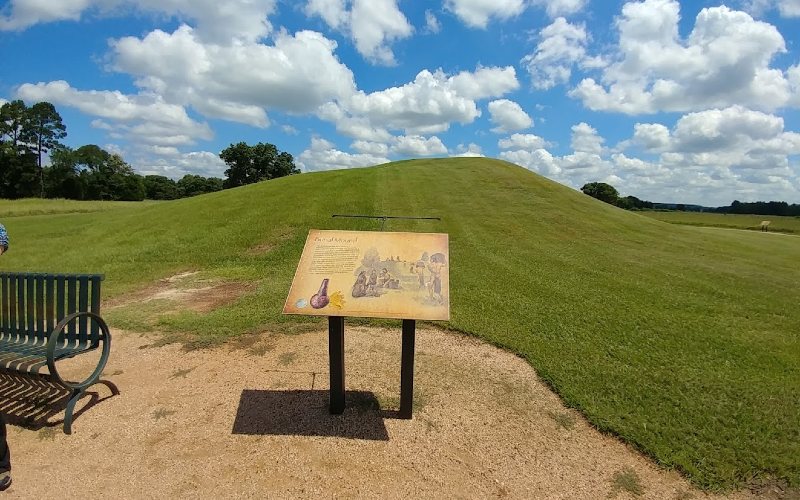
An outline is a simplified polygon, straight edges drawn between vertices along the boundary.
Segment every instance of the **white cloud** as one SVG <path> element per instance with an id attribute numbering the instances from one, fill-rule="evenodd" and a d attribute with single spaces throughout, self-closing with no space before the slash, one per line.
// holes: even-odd
<path id="1" fill-rule="evenodd" d="M 521 150 L 505 151 L 500 154 L 501 158 L 553 179 L 560 179 L 562 171 L 557 160 L 551 153 L 544 149 L 536 149 L 531 151 L 525 150 Z"/>
<path id="2" fill-rule="evenodd" d="M 390 160 L 384 156 L 369 154 L 351 154 L 336 149 L 332 143 L 324 139 L 315 137 L 312 138 L 310 147 L 299 155 L 297 163 L 298 167 L 305 172 L 327 170 L 344 169 L 366 167 L 386 163 Z"/>
<path id="3" fill-rule="evenodd" d="M 789 68 L 786 73 L 787 79 L 789 83 L 791 91 L 791 96 L 789 106 L 800 107 L 800 63 Z"/>
<path id="4" fill-rule="evenodd" d="M 800 17 L 800 0 L 778 0 L 778 7 L 780 12 L 783 17 Z"/>
<path id="5" fill-rule="evenodd" d="M 533 121 L 527 113 L 522 109 L 518 103 L 505 99 L 492 101 L 487 105 L 491 116 L 489 120 L 497 126 L 491 130 L 497 133 L 503 133 L 530 128 L 533 124 Z"/>
<path id="6" fill-rule="evenodd" d="M 391 42 L 409 37 L 413 32 L 413 28 L 399 8 L 396 0 L 353 0 L 349 11 L 347 8 L 349 3 L 344 0 L 311 0 L 306 4 L 305 11 L 308 16 L 319 16 L 333 29 L 344 31 L 351 37 L 359 53 L 368 60 L 377 64 L 390 65 L 396 64 L 394 55 L 389 46 Z"/>
<path id="7" fill-rule="evenodd" d="M 545 148 L 549 145 L 543 138 L 533 134 L 514 134 L 509 137 L 498 141 L 498 145 L 501 149 L 508 150 L 512 149 L 517 150 L 523 150 L 532 151 Z"/>
<path id="8" fill-rule="evenodd" d="M 460 144 L 456 147 L 457 154 L 451 156 L 458 157 L 485 157 L 480 146 L 474 143 L 469 143 L 468 145 Z"/>
<path id="9" fill-rule="evenodd" d="M 158 156 L 157 158 L 149 157 L 136 158 L 134 152 L 134 159 L 131 164 L 137 172 L 143 175 L 162 175 L 174 179 L 178 179 L 188 174 L 199 175 L 205 177 L 212 177 L 223 178 L 227 165 L 221 160 L 217 154 L 205 151 L 180 153 L 175 150 L 167 149 L 163 150 L 152 150 L 151 153 Z"/>
<path id="10" fill-rule="evenodd" d="M 50 83 L 23 84 L 15 91 L 18 97 L 27 101 L 46 101 L 75 108 L 89 115 L 115 121 L 115 126 L 103 121 L 97 122 L 96 127 L 108 129 L 120 134 L 127 134 L 135 141 L 161 145 L 191 144 L 199 139 L 210 139 L 213 135 L 208 125 L 191 119 L 183 106 L 166 103 L 161 96 L 151 93 L 142 93 L 135 95 L 125 95 L 118 91 L 83 91 L 72 88 L 66 81 L 55 81 Z"/>
<path id="11" fill-rule="evenodd" d="M 671 141 L 669 129 L 665 126 L 661 124 L 649 124 L 635 123 L 634 130 L 633 142 L 648 151 L 663 151 L 669 146 Z"/>
<path id="12" fill-rule="evenodd" d="M 361 153 L 373 155 L 386 156 L 389 152 L 389 147 L 386 143 L 358 140 L 351 143 L 351 148 Z"/>
<path id="13" fill-rule="evenodd" d="M 775 55 L 786 51 L 783 38 L 774 26 L 754 19 L 745 12 L 735 11 L 723 6 L 703 9 L 697 16 L 693 30 L 685 40 L 680 39 L 678 32 L 679 4 L 673 0 L 647 0 L 626 3 L 617 24 L 619 35 L 618 53 L 612 58 L 618 61 L 605 69 L 600 83 L 591 78 L 584 79 L 570 94 L 592 110 L 616 111 L 630 114 L 649 113 L 660 111 L 688 111 L 739 104 L 767 111 L 787 105 L 790 98 L 789 84 L 782 71 L 768 66 Z"/>
<path id="14" fill-rule="evenodd" d="M 437 18 L 430 9 L 425 11 L 426 27 L 426 31 L 429 33 L 439 33 L 441 29 L 441 24 Z"/>
<path id="15" fill-rule="evenodd" d="M 452 12 L 467 25 L 476 28 L 486 28 L 490 18 L 496 18 L 502 20 L 516 16 L 522 13 L 526 7 L 526 2 L 523 0 L 445 0 L 445 8 Z"/>
<path id="16" fill-rule="evenodd" d="M 481 114 L 474 100 L 502 95 L 519 87 L 513 67 L 500 68 L 479 68 L 474 72 L 465 71 L 450 77 L 440 70 L 433 72 L 426 70 L 419 72 L 413 82 L 371 93 L 358 92 L 348 99 L 341 100 L 338 104 L 329 103 L 319 107 L 318 114 L 321 118 L 337 123 L 337 131 L 356 139 L 387 142 L 387 129 L 404 131 L 406 135 L 425 135 L 438 133 L 449 129 L 451 123 L 456 122 L 464 124 L 471 123 Z"/>
<path id="17" fill-rule="evenodd" d="M 198 40 L 193 29 L 184 25 L 171 34 L 158 30 L 151 32 L 142 39 L 127 37 L 112 42 L 114 69 L 137 76 L 137 85 L 164 96 L 169 101 L 192 106 L 205 115 L 264 127 L 269 123 L 264 108 L 272 108 L 294 113 L 310 112 L 329 100 L 348 98 L 355 90 L 353 74 L 334 54 L 336 43 L 315 32 L 301 31 L 293 35 L 281 32 L 275 36 L 274 45 L 254 44 L 239 44 L 228 46 L 205 44 Z"/>
<path id="18" fill-rule="evenodd" d="M 568 83 L 570 78 L 573 66 L 586 62 L 593 66 L 601 65 L 600 61 L 590 59 L 586 53 L 586 48 L 589 38 L 584 25 L 570 24 L 563 17 L 559 17 L 551 24 L 541 30 L 539 34 L 540 40 L 535 52 L 524 57 L 521 62 L 531 75 L 533 86 L 539 89 L 549 89 L 559 84 Z"/>
<path id="19" fill-rule="evenodd" d="M 573 14 L 582 11 L 588 0 L 534 0 L 534 4 L 545 7 L 547 14 L 552 18 Z"/>
<path id="20" fill-rule="evenodd" d="M 435 136 L 427 138 L 417 135 L 410 136 L 400 136 L 395 138 L 394 143 L 391 148 L 392 152 L 402 155 L 407 156 L 419 157 L 424 156 L 442 155 L 447 154 L 447 149 L 439 138 Z"/>
<path id="21" fill-rule="evenodd" d="M 767 10 L 777 8 L 781 16 L 787 18 L 800 17 L 800 0 L 751 0 L 746 3 L 746 9 L 755 15 L 762 15 Z"/>
<path id="22" fill-rule="evenodd" d="M 604 139 L 596 132 L 598 131 L 583 121 L 571 128 L 572 132 L 571 145 L 572 149 L 576 152 L 587 153 L 595 155 L 600 155 L 603 151 L 603 145 Z"/>
<path id="23" fill-rule="evenodd" d="M 133 9 L 139 12 L 168 14 L 182 20 L 190 20 L 196 23 L 198 35 L 202 40 L 218 43 L 229 43 L 233 40 L 246 41 L 254 41 L 262 38 L 271 32 L 271 26 L 267 17 L 275 12 L 276 0 L 227 0 L 223 2 L 216 0 L 63 0 L 54 1 L 30 0 L 12 0 L 9 7 L 10 15 L 0 17 L 0 29 L 11 30 L 20 30 L 36 24 L 64 20 L 79 20 L 84 14 L 98 12 L 104 15 L 127 14 Z"/>
<path id="24" fill-rule="evenodd" d="M 519 83 L 516 77 L 516 72 L 513 66 L 499 67 L 483 67 L 479 66 L 475 72 L 463 71 L 446 80 L 445 85 L 463 97 L 475 100 L 501 96 L 519 88 Z"/>

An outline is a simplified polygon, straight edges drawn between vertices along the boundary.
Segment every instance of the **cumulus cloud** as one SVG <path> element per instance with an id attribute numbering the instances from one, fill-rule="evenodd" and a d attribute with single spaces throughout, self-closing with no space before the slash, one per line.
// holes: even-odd
<path id="1" fill-rule="evenodd" d="M 441 155 L 447 154 L 447 149 L 439 138 L 434 136 L 428 138 L 416 135 L 410 136 L 400 136 L 395 138 L 394 143 L 391 148 L 392 152 L 405 156 L 410 156 L 415 157 Z"/>
<path id="2" fill-rule="evenodd" d="M 136 85 L 164 96 L 170 101 L 190 105 L 207 116 L 231 120 L 258 126 L 266 126 L 268 122 L 264 108 L 273 108 L 294 113 L 310 112 L 329 100 L 349 97 L 355 90 L 353 74 L 335 55 L 336 43 L 315 32 L 301 31 L 293 35 L 281 31 L 275 38 L 274 45 L 256 44 L 242 44 L 227 46 L 203 43 L 196 38 L 194 28 L 184 25 L 171 34 L 158 30 L 152 32 L 143 38 L 127 37 L 112 42 L 113 57 L 112 68 L 138 77 Z"/>
<path id="3" fill-rule="evenodd" d="M 116 132 L 119 137 L 127 136 L 136 141 L 159 145 L 174 145 L 191 144 L 200 139 L 210 139 L 213 135 L 208 125 L 191 119 L 183 106 L 168 103 L 159 95 L 145 92 L 134 95 L 127 95 L 117 91 L 77 90 L 64 81 L 55 81 L 47 83 L 24 84 L 17 88 L 16 93 L 19 98 L 31 102 L 46 101 L 75 108 L 89 115 L 114 121 L 114 125 L 101 121 L 96 123 L 97 128 L 103 128 Z"/>
<path id="4" fill-rule="evenodd" d="M 181 153 L 175 148 L 161 148 L 150 151 L 155 156 L 145 157 L 137 157 L 134 152 L 131 164 L 137 172 L 143 175 L 162 175 L 174 179 L 178 179 L 188 174 L 210 177 L 224 178 L 224 173 L 227 167 L 217 154 L 205 151 Z"/>
<path id="5" fill-rule="evenodd" d="M 574 66 L 597 68 L 605 64 L 601 57 L 588 57 L 586 47 L 590 39 L 583 24 L 570 24 L 564 17 L 559 17 L 551 24 L 541 30 L 539 34 L 540 39 L 535 52 L 524 57 L 521 62 L 528 71 L 531 76 L 533 86 L 539 89 L 548 89 L 560 84 L 568 83 Z"/>
<path id="6" fill-rule="evenodd" d="M 586 153 L 597 155 L 603 152 L 603 143 L 605 140 L 598 134 L 596 129 L 584 122 L 582 122 L 570 128 L 572 129 L 571 145 L 572 149 L 577 152 Z"/>
<path id="7" fill-rule="evenodd" d="M 324 139 L 317 137 L 312 138 L 310 147 L 299 155 L 297 164 L 300 169 L 305 172 L 366 167 L 386 163 L 391 161 L 384 156 L 372 154 L 353 154 L 344 152 L 339 150 L 330 142 Z"/>
<path id="8" fill-rule="evenodd" d="M 505 20 L 519 15 L 531 5 L 544 8 L 551 19 L 560 16 L 565 16 L 579 12 L 584 8 L 587 2 L 586 0 L 445 0 L 445 8 L 455 14 L 462 22 L 471 27 L 485 29 L 492 19 Z"/>
<path id="9" fill-rule="evenodd" d="M 79 20 L 87 13 L 99 12 L 103 15 L 128 14 L 132 9 L 144 13 L 153 13 L 166 14 L 181 20 L 196 22 L 198 35 L 205 41 L 217 43 L 228 43 L 234 40 L 251 42 L 262 38 L 270 33 L 272 29 L 267 17 L 275 12 L 276 0 L 230 0 L 223 2 L 216 0 L 63 0 L 48 2 L 37 0 L 11 0 L 4 15 L 0 16 L 0 29 L 9 30 L 20 30 L 36 24 L 65 20 Z"/>
<path id="10" fill-rule="evenodd" d="M 532 151 L 545 148 L 549 145 L 543 138 L 533 134 L 514 134 L 509 137 L 499 140 L 498 143 L 499 148 L 506 150 L 523 150 Z"/>
<path id="11" fill-rule="evenodd" d="M 575 188 L 589 182 L 609 182 L 623 194 L 659 202 L 696 203 L 713 206 L 729 204 L 734 197 L 743 200 L 792 200 L 800 196 L 800 171 L 792 159 L 800 155 L 800 133 L 786 131 L 781 117 L 740 106 L 683 114 L 671 128 L 659 123 L 637 123 L 630 138 L 621 142 L 624 152 L 604 147 L 605 139 L 592 127 L 583 122 L 572 127 L 572 152 L 561 156 L 548 152 L 549 145 L 536 136 L 517 134 L 500 141 L 500 157 Z"/>
<path id="12" fill-rule="evenodd" d="M 547 14 L 552 18 L 574 14 L 581 11 L 585 6 L 588 0 L 533 0 L 533 3 L 539 6 L 545 7 Z"/>
<path id="13" fill-rule="evenodd" d="M 486 156 L 482 152 L 482 148 L 478 145 L 474 143 L 469 143 L 468 145 L 460 144 L 456 147 L 457 154 L 451 155 L 454 157 L 482 157 Z"/>
<path id="14" fill-rule="evenodd" d="M 686 39 L 681 39 L 678 32 L 679 4 L 674 0 L 645 0 L 626 3 L 617 24 L 619 32 L 619 45 L 613 59 L 618 61 L 605 68 L 600 83 L 591 78 L 584 79 L 570 94 L 592 110 L 616 111 L 630 114 L 653 113 L 660 111 L 690 111 L 737 104 L 768 111 L 784 106 L 791 99 L 789 83 L 782 70 L 769 67 L 775 55 L 785 52 L 784 39 L 773 25 L 754 20 L 748 13 L 732 10 L 725 6 L 705 8 L 698 14 L 692 31 Z"/>
<path id="15" fill-rule="evenodd" d="M 481 114 L 475 100 L 500 96 L 519 87 L 513 67 L 501 68 L 479 68 L 474 72 L 463 71 L 450 77 L 441 70 L 433 72 L 425 70 L 418 73 L 413 82 L 370 93 L 360 91 L 338 103 L 328 103 L 318 108 L 318 115 L 322 118 L 335 123 L 339 132 L 355 139 L 387 142 L 387 130 L 402 130 L 407 135 L 427 135 L 447 131 L 453 122 L 465 124 L 471 123 Z"/>
<path id="16" fill-rule="evenodd" d="M 506 133 L 529 128 L 533 125 L 533 121 L 529 115 L 524 111 L 518 103 L 505 99 L 491 101 L 488 105 L 488 109 L 490 113 L 490 121 L 497 126 L 491 130 L 497 133 Z"/>
<path id="17" fill-rule="evenodd" d="M 374 155 L 385 156 L 389 154 L 389 147 L 386 143 L 358 140 L 351 143 L 351 148 L 361 153 Z"/>
<path id="18" fill-rule="evenodd" d="M 347 32 L 352 39 L 359 53 L 368 60 L 377 64 L 390 65 L 396 64 L 394 54 L 389 46 L 391 42 L 409 37 L 413 32 L 413 28 L 399 8 L 396 0 L 309 0 L 305 7 L 306 14 L 310 16 L 319 16 L 333 29 Z"/>
<path id="19" fill-rule="evenodd" d="M 445 0 L 445 8 L 452 12 L 463 22 L 469 26 L 477 28 L 486 28 L 490 18 L 496 18 L 502 20 L 517 16 L 525 10 L 527 3 L 523 0 Z"/>

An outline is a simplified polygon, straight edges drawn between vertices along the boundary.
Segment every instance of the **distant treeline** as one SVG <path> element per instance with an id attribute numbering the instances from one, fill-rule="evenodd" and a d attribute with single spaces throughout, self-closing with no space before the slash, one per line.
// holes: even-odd
<path id="1" fill-rule="evenodd" d="M 765 202 L 761 201 L 755 202 L 741 202 L 735 199 L 730 206 L 717 207 L 714 211 L 720 213 L 743 214 L 771 215 L 782 216 L 800 216 L 800 204 L 791 204 L 781 201 L 775 201 Z"/>
<path id="2" fill-rule="evenodd" d="M 32 197 L 91 200 L 138 201 L 145 199 L 169 200 L 217 191 L 299 172 L 290 153 L 280 152 L 274 145 L 259 143 L 252 147 L 244 143 L 232 144 L 219 154 L 229 168 L 225 171 L 226 179 L 188 174 L 177 181 L 161 175 L 140 175 L 118 154 L 112 153 L 92 144 L 73 149 L 59 142 L 68 135 L 61 117 L 52 104 L 43 101 L 29 107 L 20 99 L 0 105 L 0 198 L 14 199 Z M 43 165 L 43 160 L 49 156 L 49 165 Z"/>
<path id="3" fill-rule="evenodd" d="M 785 216 L 800 216 L 800 205 L 779 201 L 759 202 L 741 202 L 735 199 L 730 206 L 714 207 L 709 207 L 698 205 L 674 203 L 658 203 L 642 200 L 634 196 L 620 196 L 616 188 L 606 183 L 595 182 L 584 185 L 581 189 L 584 193 L 607 203 L 629 210 L 668 210 L 698 212 L 708 212 L 738 214 L 747 214 Z"/>

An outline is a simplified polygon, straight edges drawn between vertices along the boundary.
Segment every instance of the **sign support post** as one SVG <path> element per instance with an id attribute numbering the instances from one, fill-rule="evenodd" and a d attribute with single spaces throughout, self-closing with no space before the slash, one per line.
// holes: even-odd
<path id="1" fill-rule="evenodd" d="M 401 386 L 400 409 L 400 417 L 404 419 L 412 419 L 413 399 L 414 361 L 415 349 L 415 320 L 406 320 L 405 318 L 402 322 L 402 343 L 401 366 Z"/>
<path id="2" fill-rule="evenodd" d="M 340 316 L 329 316 L 329 349 L 330 371 L 330 414 L 342 414 L 345 407 L 345 381 L 344 362 L 344 317 Z"/>

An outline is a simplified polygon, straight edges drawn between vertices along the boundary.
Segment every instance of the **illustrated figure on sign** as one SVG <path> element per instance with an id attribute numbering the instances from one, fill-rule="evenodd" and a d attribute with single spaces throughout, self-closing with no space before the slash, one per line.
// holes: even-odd
<path id="1" fill-rule="evenodd" d="M 428 286 L 429 297 L 433 300 L 440 304 L 444 302 L 442 294 L 441 276 L 442 270 L 446 264 L 446 259 L 442 253 L 436 253 L 431 256 L 429 261 L 428 268 L 431 274 Z"/>
<path id="2" fill-rule="evenodd" d="M 425 267 L 425 263 L 422 261 L 418 261 L 416 264 L 415 272 L 418 276 L 419 284 L 419 289 L 425 288 L 425 272 L 424 274 Z"/>
<path id="3" fill-rule="evenodd" d="M 367 294 L 367 279 L 365 271 L 361 271 L 358 275 L 353 287 L 351 294 L 354 298 L 363 297 Z"/>
<path id="4" fill-rule="evenodd" d="M 372 295 L 378 295 L 376 290 L 378 274 L 376 270 L 372 269 L 370 273 L 369 279 L 367 285 L 367 294 Z"/>
<path id="5" fill-rule="evenodd" d="M 381 272 L 378 278 L 378 286 L 383 287 L 387 287 L 389 282 L 392 280 L 391 275 L 388 271 L 387 268 L 383 267 Z"/>

